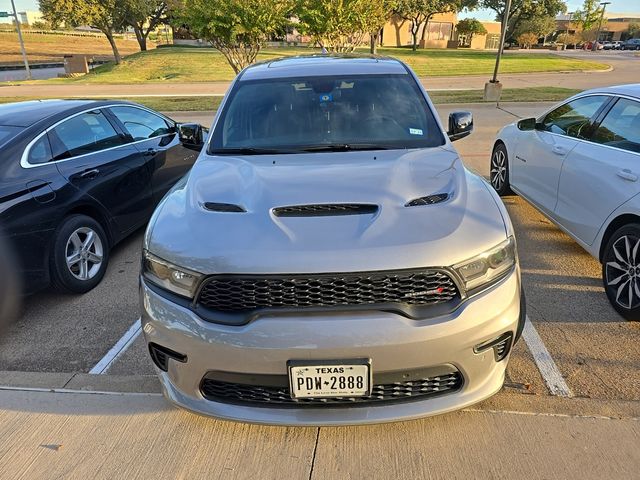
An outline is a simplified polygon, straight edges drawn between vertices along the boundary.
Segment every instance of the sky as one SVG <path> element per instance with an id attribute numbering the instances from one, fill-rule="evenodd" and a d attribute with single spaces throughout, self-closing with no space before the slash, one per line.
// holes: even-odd
<path id="1" fill-rule="evenodd" d="M 640 12 L 640 0 L 607 0 L 612 2 L 607 7 L 607 11 L 624 13 L 631 12 L 637 13 Z M 495 14 L 490 10 L 475 10 L 471 12 L 461 12 L 459 18 L 473 17 L 482 20 L 495 20 Z M 38 10 L 38 0 L 14 0 L 18 11 L 31 10 Z M 583 0 L 567 0 L 568 11 L 574 11 L 582 6 Z M 0 11 L 11 11 L 11 4 L 10 0 L 0 0 Z M 0 19 L 0 21 L 7 21 L 7 19 Z"/>

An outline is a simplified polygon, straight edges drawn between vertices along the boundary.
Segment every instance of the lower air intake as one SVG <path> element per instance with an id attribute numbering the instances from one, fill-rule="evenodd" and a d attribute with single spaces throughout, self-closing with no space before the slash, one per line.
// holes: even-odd
<path id="1" fill-rule="evenodd" d="M 436 396 L 457 391 L 462 387 L 463 381 L 461 374 L 457 371 L 441 375 L 409 381 L 404 381 L 382 384 L 373 384 L 371 396 L 361 397 L 303 398 L 297 399 L 291 398 L 288 386 L 251 385 L 221 381 L 204 377 L 201 386 L 201 393 L 207 400 L 219 402 L 260 407 L 273 407 L 277 408 L 290 407 L 301 408 L 329 406 L 334 407 L 359 405 L 382 404 L 397 402 L 417 401 Z"/>

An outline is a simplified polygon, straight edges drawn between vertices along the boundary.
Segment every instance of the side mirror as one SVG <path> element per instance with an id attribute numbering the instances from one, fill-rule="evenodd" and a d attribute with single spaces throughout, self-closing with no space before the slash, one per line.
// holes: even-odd
<path id="1" fill-rule="evenodd" d="M 526 118 L 517 122 L 517 126 L 519 130 L 525 131 L 529 131 L 537 129 L 536 128 L 536 118 Z"/>
<path id="2" fill-rule="evenodd" d="M 204 145 L 204 140 L 203 129 L 201 125 L 193 123 L 178 124 L 178 134 L 180 142 L 186 147 L 200 148 Z"/>
<path id="3" fill-rule="evenodd" d="M 450 140 L 455 141 L 470 135 L 473 130 L 473 115 L 469 112 L 461 111 L 459 112 L 452 112 L 449 116 L 449 129 L 447 133 Z"/>

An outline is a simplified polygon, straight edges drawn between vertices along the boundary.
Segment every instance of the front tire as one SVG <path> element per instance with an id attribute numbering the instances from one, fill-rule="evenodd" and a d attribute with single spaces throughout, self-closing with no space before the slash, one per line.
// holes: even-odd
<path id="1" fill-rule="evenodd" d="M 89 291 L 99 284 L 105 274 L 109 257 L 109 247 L 107 237 L 101 225 L 92 218 L 84 215 L 72 215 L 64 220 L 56 232 L 52 255 L 52 284 L 57 290 L 68 293 L 84 293 Z"/>
<path id="2" fill-rule="evenodd" d="M 490 180 L 493 187 L 500 196 L 504 196 L 512 193 L 509 181 L 509 166 L 508 155 L 506 147 L 503 143 L 497 143 L 494 148 L 491 156 L 490 171 Z"/>
<path id="3" fill-rule="evenodd" d="M 616 311 L 628 321 L 640 321 L 640 224 L 634 223 L 622 227 L 615 232 L 608 241 L 603 254 L 602 273 L 603 283 L 608 299 Z"/>

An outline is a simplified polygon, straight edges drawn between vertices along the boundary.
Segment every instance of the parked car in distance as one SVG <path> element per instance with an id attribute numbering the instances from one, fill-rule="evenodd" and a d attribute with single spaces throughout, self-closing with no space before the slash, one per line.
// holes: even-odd
<path id="1" fill-rule="evenodd" d="M 640 320 L 640 195 L 640 83 L 586 91 L 569 99 L 538 117 L 524 119 L 503 128 L 498 134 L 493 150 L 490 167 L 491 183 L 500 195 L 509 194 L 511 190 L 524 198 L 571 236 L 585 249 L 601 262 L 604 288 L 613 307 L 627 320 Z"/>
<path id="2" fill-rule="evenodd" d="M 0 105 L 0 224 L 2 232 L 15 251 L 25 291 L 32 292 L 52 284 L 60 290 L 77 293 L 86 292 L 97 285 L 105 273 L 111 247 L 146 223 L 157 203 L 172 186 L 190 169 L 202 146 L 202 128 L 197 124 L 178 124 L 161 114 L 137 104 L 117 101 L 73 100 L 48 100 L 13 103 Z"/>
<path id="3" fill-rule="evenodd" d="M 614 49 L 614 43 L 610 41 L 603 41 L 602 43 L 601 41 L 602 49 L 605 50 L 610 50 Z"/>
<path id="4" fill-rule="evenodd" d="M 633 38 L 635 39 L 630 39 L 626 41 L 622 44 L 622 49 L 625 50 L 640 50 L 640 38 Z"/>
<path id="5" fill-rule="evenodd" d="M 617 50 L 621 50 L 623 45 L 623 42 L 621 41 L 613 41 L 612 44 L 612 49 Z"/>
<path id="6" fill-rule="evenodd" d="M 271 424 L 320 425 L 365 423 L 404 420 L 458 409 L 493 395 L 502 387 L 509 354 L 525 323 L 525 310 L 513 228 L 503 203 L 485 179 L 467 170 L 451 143 L 470 134 L 474 124 L 470 112 L 452 112 L 446 135 L 431 102 L 414 73 L 398 59 L 326 55 L 274 60 L 248 67 L 237 76 L 221 105 L 206 145 L 188 177 L 180 181 L 158 206 L 145 235 L 140 289 L 143 331 L 166 397 L 179 406 L 200 413 L 233 420 Z"/>

